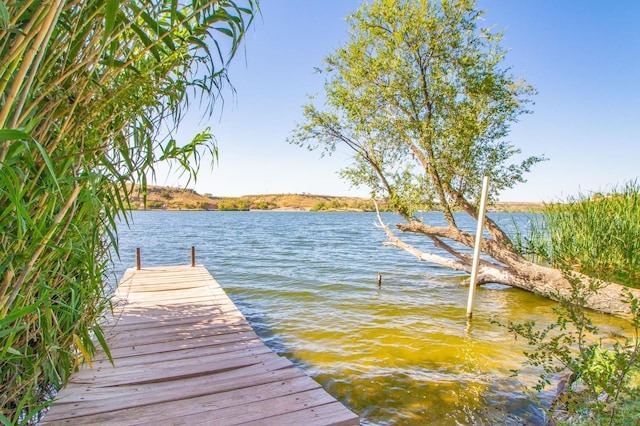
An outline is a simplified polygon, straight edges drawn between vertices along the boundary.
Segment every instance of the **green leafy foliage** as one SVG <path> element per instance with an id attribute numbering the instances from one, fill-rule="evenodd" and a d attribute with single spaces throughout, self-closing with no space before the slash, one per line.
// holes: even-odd
<path id="1" fill-rule="evenodd" d="M 502 34 L 481 26 L 482 14 L 471 0 L 436 1 L 426 0 L 377 0 L 365 3 L 347 19 L 350 26 L 349 41 L 325 59 L 324 67 L 318 71 L 325 75 L 323 106 L 313 102 L 304 106 L 304 121 L 293 130 L 289 142 L 329 155 L 341 146 L 353 151 L 353 161 L 341 173 L 354 187 L 369 187 L 373 199 L 383 198 L 391 210 L 399 214 L 406 223 L 396 223 L 396 229 L 429 238 L 442 254 L 424 253 L 397 237 L 389 226 L 382 226 L 393 246 L 403 249 L 417 257 L 460 271 L 471 272 L 471 258 L 461 246 L 473 247 L 474 236 L 459 227 L 453 213 L 460 210 L 477 220 L 483 177 L 490 176 L 489 200 L 494 202 L 501 191 L 524 181 L 524 176 L 542 157 L 519 158 L 520 151 L 506 140 L 511 126 L 527 109 L 535 90 L 503 65 L 505 51 L 500 45 Z M 485 280 L 495 280 L 512 285 L 516 282 L 529 289 L 525 260 L 514 249 L 507 235 L 494 221 L 486 217 L 485 228 L 492 238 L 485 240 L 483 250 L 494 262 L 483 264 Z M 447 225 L 422 217 L 418 211 L 442 210 Z"/>
<path id="2" fill-rule="evenodd" d="M 638 257 L 640 228 L 640 187 L 633 181 L 610 193 L 575 197 L 566 202 L 547 205 L 531 223 L 531 229 L 526 238 L 521 233 L 517 235 L 516 245 L 523 254 L 538 262 L 545 262 L 564 269 L 576 270 L 596 278 L 587 285 L 571 277 L 572 291 L 568 297 L 558 297 L 557 322 L 541 328 L 533 322 L 522 324 L 509 324 L 509 330 L 528 341 L 533 349 L 525 353 L 528 359 L 524 366 L 536 368 L 541 372 L 539 381 L 533 390 L 537 394 L 558 380 L 559 375 L 564 374 L 562 390 L 548 409 L 551 418 L 561 423 L 574 425 L 601 424 L 635 424 L 640 416 L 640 407 L 637 402 L 640 395 L 639 373 L 640 369 L 640 304 L 628 288 L 621 303 L 626 304 L 631 315 L 631 333 L 604 337 L 583 306 L 590 297 L 608 291 L 606 285 L 597 280 L 617 281 L 635 288 L 640 281 Z"/>
<path id="3" fill-rule="evenodd" d="M 249 200 L 241 199 L 224 198 L 218 202 L 218 210 L 223 211 L 248 211 L 250 208 L 250 204 L 251 204 Z"/>
<path id="4" fill-rule="evenodd" d="M 505 51 L 499 47 L 501 36 L 478 26 L 482 13 L 475 10 L 473 1 L 464 0 L 436 2 L 424 0 L 378 0 L 364 5 L 347 19 L 351 26 L 349 42 L 325 59 L 325 104 L 323 109 L 312 103 L 304 107 L 305 122 L 297 127 L 290 139 L 292 143 L 330 153 L 342 144 L 355 151 L 354 164 L 343 171 L 343 176 L 357 186 L 363 185 L 371 188 L 373 195 L 382 195 L 392 202 L 395 209 L 409 217 L 417 210 L 431 210 L 436 204 L 449 213 L 456 205 L 471 213 L 478 199 L 483 174 L 492 178 L 491 196 L 524 180 L 523 176 L 541 157 L 530 157 L 519 163 L 512 161 L 519 150 L 504 141 L 511 124 L 524 112 L 534 89 L 500 67 Z"/>
<path id="5" fill-rule="evenodd" d="M 251 20 L 255 6 L 252 0 L 243 8 L 234 1 L 195 0 L 186 3 L 169 0 L 122 1 L 118 0 L 19 0 L 0 3 L 0 228 L 0 340 L 1 366 L 0 399 L 3 422 L 16 423 L 32 421 L 46 403 L 46 397 L 66 381 L 71 371 L 83 358 L 89 360 L 98 345 L 106 344 L 98 323 L 108 306 L 108 288 L 103 284 L 112 247 L 117 249 L 116 221 L 128 210 L 133 182 L 144 185 L 158 161 L 172 162 L 194 178 L 204 154 L 217 154 L 208 128 L 190 142 L 178 144 L 173 134 L 194 96 L 204 96 L 210 108 L 219 91 L 227 82 L 226 68 Z"/>
<path id="6" fill-rule="evenodd" d="M 532 368 L 540 372 L 538 383 L 530 391 L 534 398 L 551 385 L 556 385 L 556 395 L 551 405 L 545 408 L 551 420 L 564 424 L 628 424 L 640 414 L 637 400 L 640 395 L 640 387 L 635 379 L 640 367 L 640 304 L 629 291 L 622 302 L 629 305 L 632 316 L 630 335 L 603 335 L 591 319 L 588 311 L 581 307 L 590 296 L 606 289 L 597 284 L 585 285 L 579 280 L 569 276 L 572 286 L 572 294 L 568 297 L 558 295 L 559 304 L 555 309 L 558 320 L 545 327 L 539 327 L 532 321 L 521 324 L 508 323 L 508 331 L 526 339 L 532 350 L 524 352 L 527 358 L 523 368 Z"/>

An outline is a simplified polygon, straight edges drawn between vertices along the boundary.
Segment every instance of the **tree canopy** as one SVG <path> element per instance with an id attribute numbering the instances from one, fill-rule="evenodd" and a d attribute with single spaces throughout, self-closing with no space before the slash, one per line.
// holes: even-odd
<path id="1" fill-rule="evenodd" d="M 483 174 L 492 177 L 491 193 L 494 197 L 502 190 L 523 181 L 523 174 L 542 158 L 530 157 L 520 162 L 513 161 L 519 150 L 505 140 L 510 126 L 526 109 L 534 90 L 523 81 L 511 75 L 508 68 L 501 67 L 505 53 L 499 44 L 502 35 L 478 26 L 482 13 L 475 10 L 473 1 L 465 0 L 435 2 L 427 1 L 379 0 L 366 5 L 348 18 L 351 28 L 348 43 L 326 58 L 322 72 L 327 76 L 325 86 L 326 101 L 324 111 L 312 104 L 305 106 L 305 121 L 291 138 L 294 143 L 333 151 L 337 144 L 344 144 L 356 152 L 354 164 L 343 173 L 355 185 L 367 185 L 375 195 L 387 195 L 400 212 L 409 217 L 417 210 L 431 209 L 437 205 L 445 211 L 448 220 L 453 221 L 451 213 L 455 207 L 471 212 L 478 198 Z"/>

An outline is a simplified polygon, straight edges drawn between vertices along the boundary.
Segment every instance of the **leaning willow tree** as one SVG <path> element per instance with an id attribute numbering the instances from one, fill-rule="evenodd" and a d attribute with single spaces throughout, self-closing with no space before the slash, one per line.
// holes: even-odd
<path id="1" fill-rule="evenodd" d="M 304 107 L 304 120 L 293 133 L 289 141 L 311 149 L 322 149 L 331 154 L 340 144 L 355 152 L 353 164 L 341 172 L 353 185 L 370 187 L 374 197 L 384 197 L 405 222 L 394 225 L 397 231 L 428 237 L 439 251 L 426 252 L 403 241 L 392 228 L 380 221 L 388 237 L 386 244 L 408 251 L 419 259 L 459 271 L 471 271 L 471 256 L 459 246 L 473 247 L 475 236 L 460 228 L 453 211 L 462 211 L 477 220 L 482 177 L 487 174 L 491 179 L 490 197 L 494 200 L 501 191 L 524 181 L 524 174 L 543 157 L 529 157 L 520 162 L 513 160 L 521 152 L 505 140 L 511 124 L 526 112 L 535 90 L 501 65 L 506 52 L 500 47 L 501 34 L 478 26 L 482 13 L 476 10 L 474 0 L 377 0 L 364 5 L 347 19 L 351 26 L 349 41 L 326 59 L 322 72 L 326 75 L 324 109 L 310 103 Z M 532 263 L 520 255 L 505 232 L 488 217 L 484 226 L 491 238 L 483 240 L 482 251 L 492 259 L 480 262 L 478 283 L 496 282 L 518 287 L 553 298 L 570 297 L 572 286 L 562 271 Z M 626 314 L 630 307 L 620 302 L 624 287 L 609 282 L 606 290 L 591 296 L 588 306 L 599 311 Z M 427 223 L 415 212 L 436 208 L 443 210 L 446 225 Z"/>
<path id="2" fill-rule="evenodd" d="M 227 81 L 226 69 L 256 10 L 254 0 L 163 0 L 0 0 L 0 239 L 0 376 L 1 421 L 6 424 L 29 420 L 45 403 L 43 397 L 65 382 L 71 370 L 83 356 L 88 361 L 95 349 L 92 338 L 105 345 L 98 319 L 109 302 L 103 282 L 113 246 L 117 248 L 116 221 L 128 208 L 133 183 L 145 184 L 157 161 L 173 161 L 194 177 L 204 153 L 218 154 L 211 134 L 206 129 L 184 144 L 172 138 L 187 106 L 197 98 L 210 108 Z"/>

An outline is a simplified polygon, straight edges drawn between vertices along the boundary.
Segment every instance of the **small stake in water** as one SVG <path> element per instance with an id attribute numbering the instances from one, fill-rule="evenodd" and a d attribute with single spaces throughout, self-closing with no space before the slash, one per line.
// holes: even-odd
<path id="1" fill-rule="evenodd" d="M 474 251 L 470 281 L 467 309 L 467 318 L 471 320 L 477 278 L 481 246 L 485 217 L 486 207 L 486 203 L 488 192 L 489 178 L 488 176 L 484 176 L 479 210 L 478 215 L 476 237 L 474 247 Z"/>
<path id="2" fill-rule="evenodd" d="M 379 273 L 377 277 L 377 282 L 378 288 L 381 288 L 382 282 L 382 275 Z"/>

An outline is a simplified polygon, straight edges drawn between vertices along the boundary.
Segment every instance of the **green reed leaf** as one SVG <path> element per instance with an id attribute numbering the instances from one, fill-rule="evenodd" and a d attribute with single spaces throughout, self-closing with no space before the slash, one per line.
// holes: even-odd
<path id="1" fill-rule="evenodd" d="M 14 423 L 8 419 L 4 414 L 0 413 L 0 422 L 5 426 L 10 426 Z"/>
<path id="2" fill-rule="evenodd" d="M 107 0 L 105 6 L 105 23 L 103 40 L 103 44 L 106 45 L 115 27 L 116 20 L 117 14 L 120 4 L 120 0 Z"/>
<path id="3" fill-rule="evenodd" d="M 216 27 L 228 26 L 235 39 L 226 45 L 237 45 L 254 10 L 250 0 L 248 12 L 239 13 L 234 1 L 217 2 L 197 1 L 193 7 L 177 0 L 146 1 L 102 0 L 66 3 L 59 10 L 51 9 L 53 3 L 36 0 L 0 1 L 0 27 L 14 20 L 16 24 L 0 44 L 0 83 L 1 88 L 18 87 L 17 95 L 0 104 L 0 183 L 0 242 L 5 254 L 0 265 L 0 347 L 11 361 L 0 365 L 3 422 L 32 421 L 46 399 L 44 390 L 56 388 L 67 378 L 75 362 L 74 346 L 90 358 L 96 349 L 90 337 L 91 332 L 108 353 L 107 343 L 99 328 L 99 318 L 109 299 L 101 280 L 117 246 L 117 218 L 125 216 L 131 205 L 132 182 L 141 182 L 144 196 L 148 180 L 153 178 L 157 161 L 163 156 L 182 167 L 190 177 L 197 171 L 201 158 L 198 149 L 212 149 L 206 140 L 177 149 L 173 134 L 190 101 L 188 94 L 194 93 L 207 99 L 226 82 L 228 56 L 208 49 L 218 38 L 230 35 L 212 31 L 211 18 L 220 9 L 227 9 L 227 21 L 217 20 Z M 49 33 L 26 75 L 17 72 L 39 35 Z M 203 63 L 208 67 L 206 76 L 195 66 Z M 16 46 L 17 35 L 31 41 Z M 158 135 L 161 129 L 171 134 L 164 139 Z"/>
<path id="4" fill-rule="evenodd" d="M 0 0 L 0 29 L 8 29 L 10 18 L 7 8 L 4 2 L 4 0 Z"/>
<path id="5" fill-rule="evenodd" d="M 18 140 L 31 140 L 31 136 L 27 133 L 21 130 L 13 129 L 0 129 L 0 142 Z"/>

